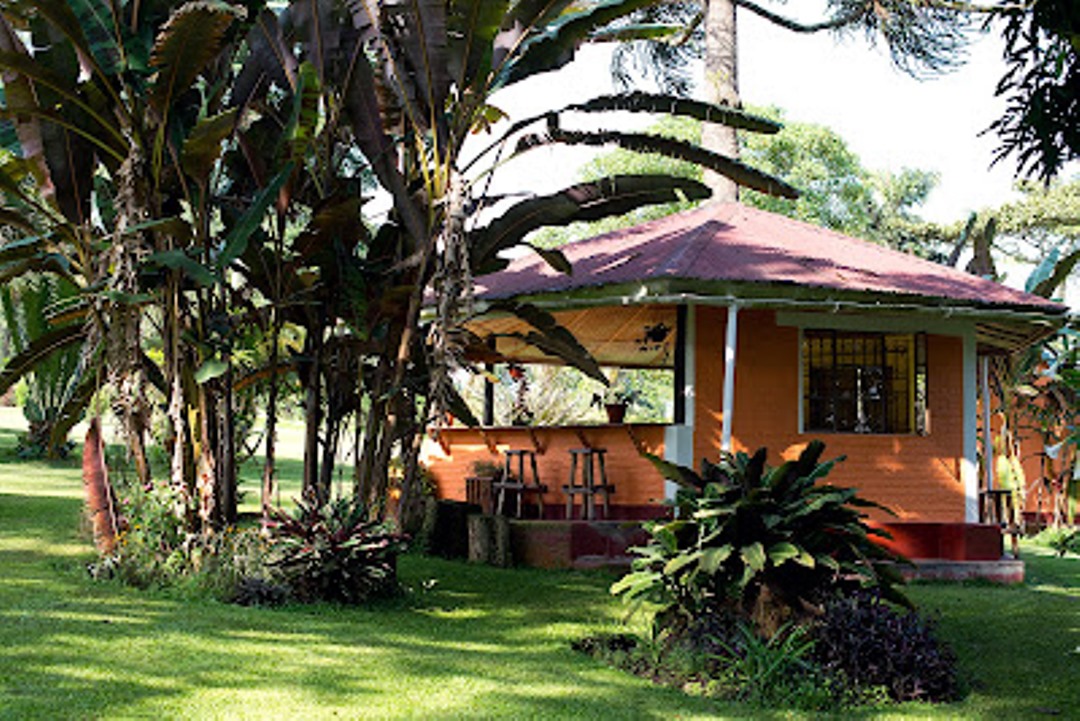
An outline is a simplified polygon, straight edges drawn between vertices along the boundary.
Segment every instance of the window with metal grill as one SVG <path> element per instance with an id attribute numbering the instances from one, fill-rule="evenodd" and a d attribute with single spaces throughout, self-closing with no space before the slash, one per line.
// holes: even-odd
<path id="1" fill-rule="evenodd" d="M 802 351 L 803 393 L 803 430 L 808 432 L 871 433 L 887 434 L 926 433 L 927 372 L 925 335 L 823 330 L 804 330 Z"/>

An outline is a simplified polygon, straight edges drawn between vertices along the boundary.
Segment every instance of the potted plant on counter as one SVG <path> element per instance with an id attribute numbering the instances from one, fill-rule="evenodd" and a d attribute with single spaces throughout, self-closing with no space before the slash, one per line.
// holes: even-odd
<path id="1" fill-rule="evenodd" d="M 614 424 L 623 423 L 628 408 L 634 405 L 648 406 L 640 391 L 631 385 L 630 378 L 620 371 L 615 376 L 604 391 L 593 395 L 591 406 L 604 408 L 607 414 L 608 422 Z"/>

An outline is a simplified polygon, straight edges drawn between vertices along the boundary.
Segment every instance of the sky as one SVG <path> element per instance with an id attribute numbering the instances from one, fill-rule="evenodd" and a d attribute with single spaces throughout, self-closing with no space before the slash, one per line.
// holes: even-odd
<path id="1" fill-rule="evenodd" d="M 739 86 L 745 105 L 777 105 L 785 110 L 789 119 L 826 125 L 839 133 L 870 170 L 898 171 L 904 167 L 938 171 L 941 181 L 920 211 L 925 219 L 942 222 L 963 221 L 970 211 L 1000 204 L 1013 197 L 1014 167 L 1010 158 L 990 168 L 997 136 L 979 133 L 1001 114 L 1003 100 L 994 97 L 994 87 L 1003 70 L 1000 39 L 995 35 L 978 36 L 968 49 L 967 62 L 953 73 L 918 80 L 893 67 L 886 50 L 871 47 L 861 35 L 838 40 L 833 34 L 800 35 L 783 30 L 745 11 L 739 11 Z M 494 97 L 494 103 L 516 120 L 552 105 L 552 98 L 569 103 L 612 92 L 607 48 L 585 46 L 576 61 L 557 73 L 549 73 L 512 86 Z M 550 192 L 573 182 L 576 169 L 591 156 L 590 151 L 562 148 L 532 150 L 527 163 L 509 166 L 497 176 L 497 188 Z"/>

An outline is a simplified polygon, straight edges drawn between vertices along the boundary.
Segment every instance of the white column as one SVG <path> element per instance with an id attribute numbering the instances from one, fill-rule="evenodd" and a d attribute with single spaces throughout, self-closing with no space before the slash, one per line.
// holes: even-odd
<path id="1" fill-rule="evenodd" d="M 991 406 L 989 375 L 990 368 L 989 357 L 984 355 L 980 359 L 981 386 L 982 422 L 983 431 L 982 438 L 984 466 L 983 488 L 991 491 L 994 487 L 994 469 L 995 461 L 993 449 L 990 406 Z"/>
<path id="2" fill-rule="evenodd" d="M 963 335 L 963 452 L 960 469 L 961 480 L 964 490 L 965 512 L 964 516 L 967 523 L 977 523 L 979 519 L 978 506 L 978 473 L 977 450 L 978 437 L 977 428 L 977 366 L 975 333 L 973 326 Z"/>
<path id="3" fill-rule="evenodd" d="M 696 320 L 695 305 L 687 305 L 684 350 L 684 386 L 674 391 L 683 394 L 685 402 L 684 423 L 668 425 L 665 430 L 665 460 L 687 467 L 695 467 L 694 450 L 694 433 L 696 364 L 695 360 L 696 342 Z M 666 479 L 664 486 L 664 495 L 666 500 L 673 500 L 679 487 L 677 483 Z"/>
<path id="4" fill-rule="evenodd" d="M 731 451 L 735 381 L 737 340 L 738 336 L 738 305 L 733 302 L 728 308 L 726 324 L 722 410 L 721 451 Z"/>

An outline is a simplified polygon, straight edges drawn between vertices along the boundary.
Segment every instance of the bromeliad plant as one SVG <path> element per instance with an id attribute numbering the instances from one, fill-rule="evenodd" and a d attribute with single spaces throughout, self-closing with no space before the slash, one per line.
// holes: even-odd
<path id="1" fill-rule="evenodd" d="M 269 564 L 289 586 L 293 597 L 300 602 L 327 601 L 354 604 L 375 598 L 391 596 L 397 592 L 396 558 L 405 548 L 405 538 L 393 532 L 388 524 L 368 521 L 368 510 L 363 505 L 346 498 L 340 498 L 321 505 L 298 502 L 296 511 L 291 515 L 279 510 L 273 512 L 269 526 L 272 536 L 271 559 Z"/>
<path id="2" fill-rule="evenodd" d="M 653 623 L 657 631 L 678 634 L 705 615 L 729 612 L 751 621 L 762 636 L 771 637 L 782 624 L 819 615 L 823 601 L 849 588 L 875 588 L 889 600 L 908 606 L 907 599 L 894 588 L 902 580 L 892 564 L 898 559 L 875 542 L 873 536 L 888 537 L 885 532 L 868 527 L 860 508 L 884 508 L 857 496 L 855 490 L 819 483 L 842 458 L 820 463 L 824 443 L 813 440 L 798 458 L 773 469 L 766 465 L 766 449 L 760 449 L 752 456 L 725 453 L 717 465 L 704 460 L 702 474 L 645 454 L 665 476 L 680 483 L 675 518 L 646 525 L 652 539 L 637 549 L 632 572 L 614 584 L 610 591 L 629 600 L 652 600 L 663 604 Z"/>

